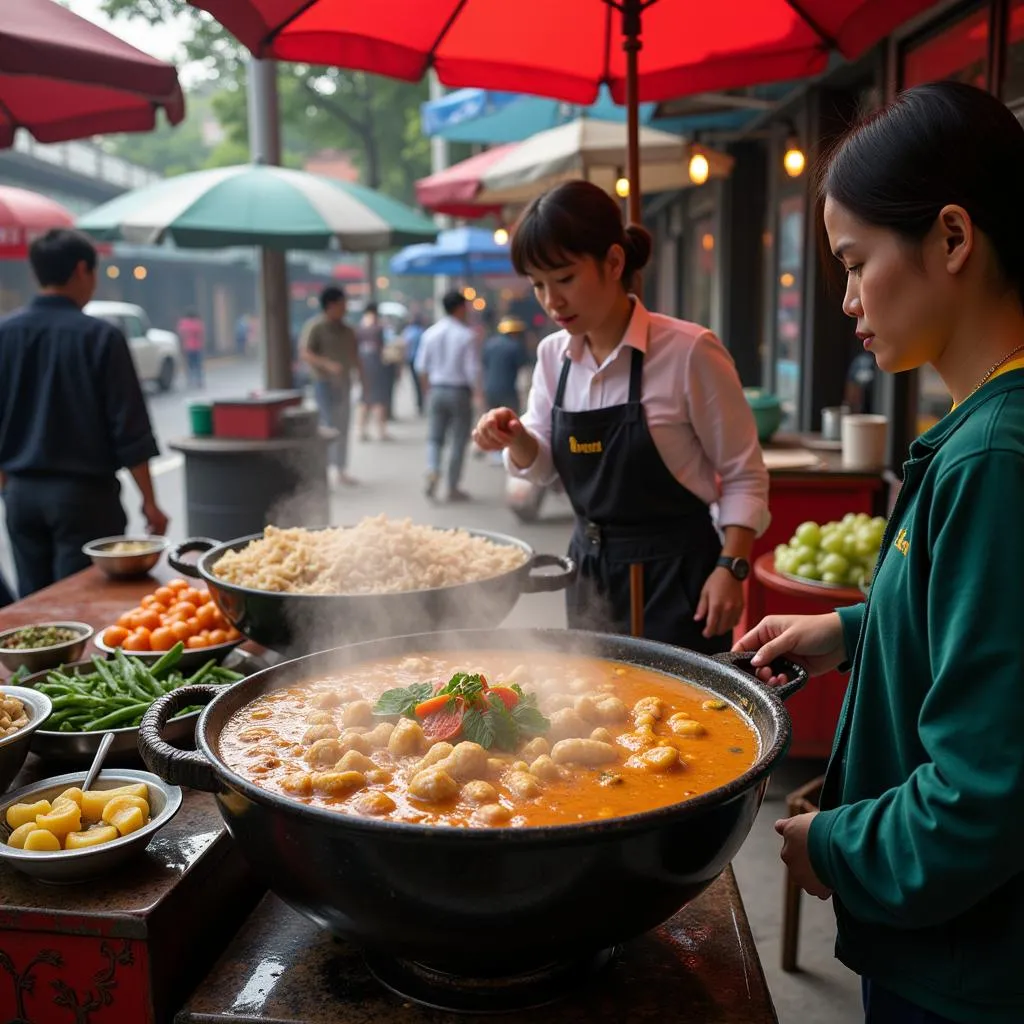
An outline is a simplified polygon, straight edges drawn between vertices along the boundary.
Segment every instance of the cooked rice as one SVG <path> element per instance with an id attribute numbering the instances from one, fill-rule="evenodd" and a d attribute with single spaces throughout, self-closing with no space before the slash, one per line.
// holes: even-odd
<path id="1" fill-rule="evenodd" d="M 517 546 L 496 543 L 460 530 L 445 530 L 414 524 L 411 519 L 391 520 L 384 515 L 365 518 L 354 527 L 316 530 L 267 526 L 261 539 L 253 540 L 243 549 L 223 555 L 212 569 L 217 577 L 232 584 L 262 591 L 303 594 L 380 594 L 446 587 L 487 579 L 513 570 L 524 564 L 527 554 Z"/>

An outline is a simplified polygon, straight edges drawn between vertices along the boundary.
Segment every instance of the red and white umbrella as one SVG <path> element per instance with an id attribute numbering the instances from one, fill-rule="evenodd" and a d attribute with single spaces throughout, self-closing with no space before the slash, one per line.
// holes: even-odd
<path id="1" fill-rule="evenodd" d="M 62 205 L 47 197 L 31 191 L 9 186 L 0 186 L 0 260 L 25 259 L 32 240 L 53 228 L 73 228 L 75 220 L 74 215 Z"/>
<path id="2" fill-rule="evenodd" d="M 50 143 L 110 132 L 150 131 L 156 124 L 156 110 L 163 109 L 173 125 L 184 119 L 185 105 L 174 66 L 149 56 L 51 0 L 6 0 L 0 20 L 0 149 L 12 145 L 16 128 L 25 128 L 40 142 Z"/>

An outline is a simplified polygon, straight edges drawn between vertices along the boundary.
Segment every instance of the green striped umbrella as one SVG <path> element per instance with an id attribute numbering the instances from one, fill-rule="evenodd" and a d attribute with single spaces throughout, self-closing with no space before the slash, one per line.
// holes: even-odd
<path id="1" fill-rule="evenodd" d="M 339 247 L 356 253 L 383 250 L 436 238 L 437 228 L 433 222 L 405 204 L 365 187 L 290 169 L 260 165 L 241 165 L 183 174 L 125 194 L 81 216 L 76 225 L 98 240 L 155 244 L 169 237 L 180 247 L 215 248 L 245 245 L 284 250 L 318 250 Z"/>

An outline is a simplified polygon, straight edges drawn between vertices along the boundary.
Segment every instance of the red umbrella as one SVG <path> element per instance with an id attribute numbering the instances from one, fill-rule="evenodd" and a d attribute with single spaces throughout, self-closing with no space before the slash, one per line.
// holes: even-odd
<path id="1" fill-rule="evenodd" d="M 28 247 L 34 238 L 53 228 L 74 226 L 74 215 L 63 206 L 47 197 L 34 192 L 14 187 L 0 186 L 0 260 L 24 259 L 27 255 Z"/>
<path id="2" fill-rule="evenodd" d="M 502 206 L 475 205 L 473 201 L 480 189 L 481 177 L 486 170 L 519 144 L 511 143 L 489 149 L 434 174 L 417 181 L 415 185 L 417 202 L 425 208 L 439 213 L 461 218 L 479 218 L 491 213 L 500 214 Z"/>
<path id="3" fill-rule="evenodd" d="M 639 219 L 636 103 L 802 77 L 822 72 L 832 49 L 855 58 L 903 22 L 933 4 L 934 0 L 531 0 L 375 0 L 370 4 L 339 0 L 189 0 L 215 17 L 258 56 L 360 69 L 413 82 L 433 65 L 442 83 L 538 94 L 578 104 L 594 103 L 600 84 L 607 83 L 615 100 L 628 105 L 630 113 L 630 203 L 632 219 Z"/>
<path id="4" fill-rule="evenodd" d="M 12 145 L 16 127 L 26 128 L 40 142 L 55 142 L 109 132 L 150 130 L 154 127 L 157 107 L 162 107 L 172 124 L 184 119 L 184 100 L 174 67 L 145 54 L 50 0 L 18 0 L 5 3 L 0 29 L 0 148 Z"/>

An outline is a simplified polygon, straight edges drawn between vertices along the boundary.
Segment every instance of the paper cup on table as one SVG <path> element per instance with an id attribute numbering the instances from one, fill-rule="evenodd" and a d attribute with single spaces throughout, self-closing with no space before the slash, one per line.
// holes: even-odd
<path id="1" fill-rule="evenodd" d="M 850 414 L 843 416 L 841 424 L 842 438 L 842 467 L 848 469 L 876 469 L 885 465 L 888 422 L 887 416 L 867 414 Z"/>

